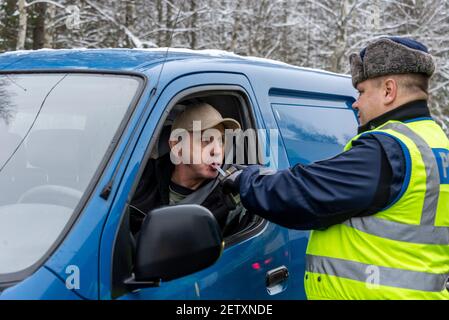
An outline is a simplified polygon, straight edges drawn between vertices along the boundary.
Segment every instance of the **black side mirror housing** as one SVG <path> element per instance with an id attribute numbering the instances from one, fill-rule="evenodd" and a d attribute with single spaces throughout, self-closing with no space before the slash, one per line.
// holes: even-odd
<path id="1" fill-rule="evenodd" d="M 157 285 L 161 281 L 169 281 L 201 270 L 215 263 L 221 255 L 224 245 L 220 228 L 215 218 L 209 210 L 199 205 L 178 205 L 156 209 L 150 212 L 143 223 L 137 242 L 134 278 L 129 282 L 130 286 L 138 287 L 140 282 L 144 286 L 151 286 L 152 283 Z"/>

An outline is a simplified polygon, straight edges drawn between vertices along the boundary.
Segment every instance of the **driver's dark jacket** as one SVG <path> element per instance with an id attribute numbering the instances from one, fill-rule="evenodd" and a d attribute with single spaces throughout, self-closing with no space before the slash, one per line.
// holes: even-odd
<path id="1" fill-rule="evenodd" d="M 163 206 L 169 205 L 169 187 L 174 166 L 171 161 L 169 154 L 155 160 L 150 160 L 145 169 L 132 201 L 132 206 L 136 207 L 142 212 L 147 213 L 156 208 Z M 210 210 L 216 219 L 222 231 L 226 234 L 230 234 L 234 232 L 242 222 L 238 219 L 234 219 L 226 224 L 228 213 L 236 208 L 235 202 L 232 199 L 232 197 L 223 193 L 221 184 L 219 184 L 210 193 L 202 203 L 196 203 Z M 141 222 L 135 217 L 131 221 L 131 229 L 137 230 Z M 209 180 L 204 183 L 194 192 L 199 192 L 200 190 Z"/>

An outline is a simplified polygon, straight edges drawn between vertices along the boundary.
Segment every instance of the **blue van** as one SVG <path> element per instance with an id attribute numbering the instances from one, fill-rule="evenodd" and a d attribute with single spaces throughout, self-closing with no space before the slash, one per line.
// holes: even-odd
<path id="1" fill-rule="evenodd" d="M 129 206 L 147 164 L 161 154 L 159 143 L 164 127 L 179 103 L 187 99 L 199 98 L 213 105 L 226 117 L 237 119 L 244 129 L 279 130 L 279 139 L 270 142 L 270 148 L 277 148 L 277 156 L 266 155 L 271 168 L 284 169 L 299 162 L 304 164 L 331 157 L 342 151 L 344 144 L 356 134 L 357 120 L 351 106 L 357 96 L 348 76 L 292 66 L 268 60 L 242 57 L 216 51 L 96 49 L 92 50 L 45 50 L 4 53 L 0 55 L 0 299 L 305 299 L 303 280 L 308 232 L 286 229 L 254 215 L 237 232 L 222 239 L 212 215 L 203 207 L 194 204 L 168 207 L 155 210 L 135 244 L 129 236 Z"/>

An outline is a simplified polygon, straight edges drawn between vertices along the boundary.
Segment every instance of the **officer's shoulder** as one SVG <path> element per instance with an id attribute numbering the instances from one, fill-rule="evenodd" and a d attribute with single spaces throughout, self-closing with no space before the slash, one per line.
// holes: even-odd
<path id="1" fill-rule="evenodd" d="M 382 150 L 388 155 L 392 155 L 402 153 L 402 149 L 401 145 L 397 139 L 391 135 L 374 132 L 370 132 L 361 135 L 357 140 L 353 142 L 353 149 L 355 148 L 359 149 L 360 148 L 375 150 Z"/>
<path id="2" fill-rule="evenodd" d="M 352 143 L 354 147 L 357 146 L 380 146 L 385 147 L 386 143 L 388 145 L 400 145 L 394 137 L 387 134 L 383 134 L 375 132 L 368 132 L 359 136 L 359 138 Z"/>

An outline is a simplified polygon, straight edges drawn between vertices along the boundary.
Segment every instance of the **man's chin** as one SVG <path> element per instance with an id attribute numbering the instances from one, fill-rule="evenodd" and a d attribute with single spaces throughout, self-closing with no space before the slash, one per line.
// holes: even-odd
<path id="1" fill-rule="evenodd" d="M 208 179 L 215 179 L 218 175 L 219 174 L 218 171 L 214 170 L 212 170 L 208 171 L 205 175 L 205 178 Z"/>
<path id="2" fill-rule="evenodd" d="M 197 173 L 197 177 L 203 179 L 207 180 L 214 179 L 218 176 L 218 171 L 215 170 L 210 168 L 205 168 L 198 172 Z"/>
<path id="3" fill-rule="evenodd" d="M 218 174 L 219 173 L 215 171 L 215 172 L 210 174 L 208 178 L 209 179 L 213 179 L 217 178 Z"/>

